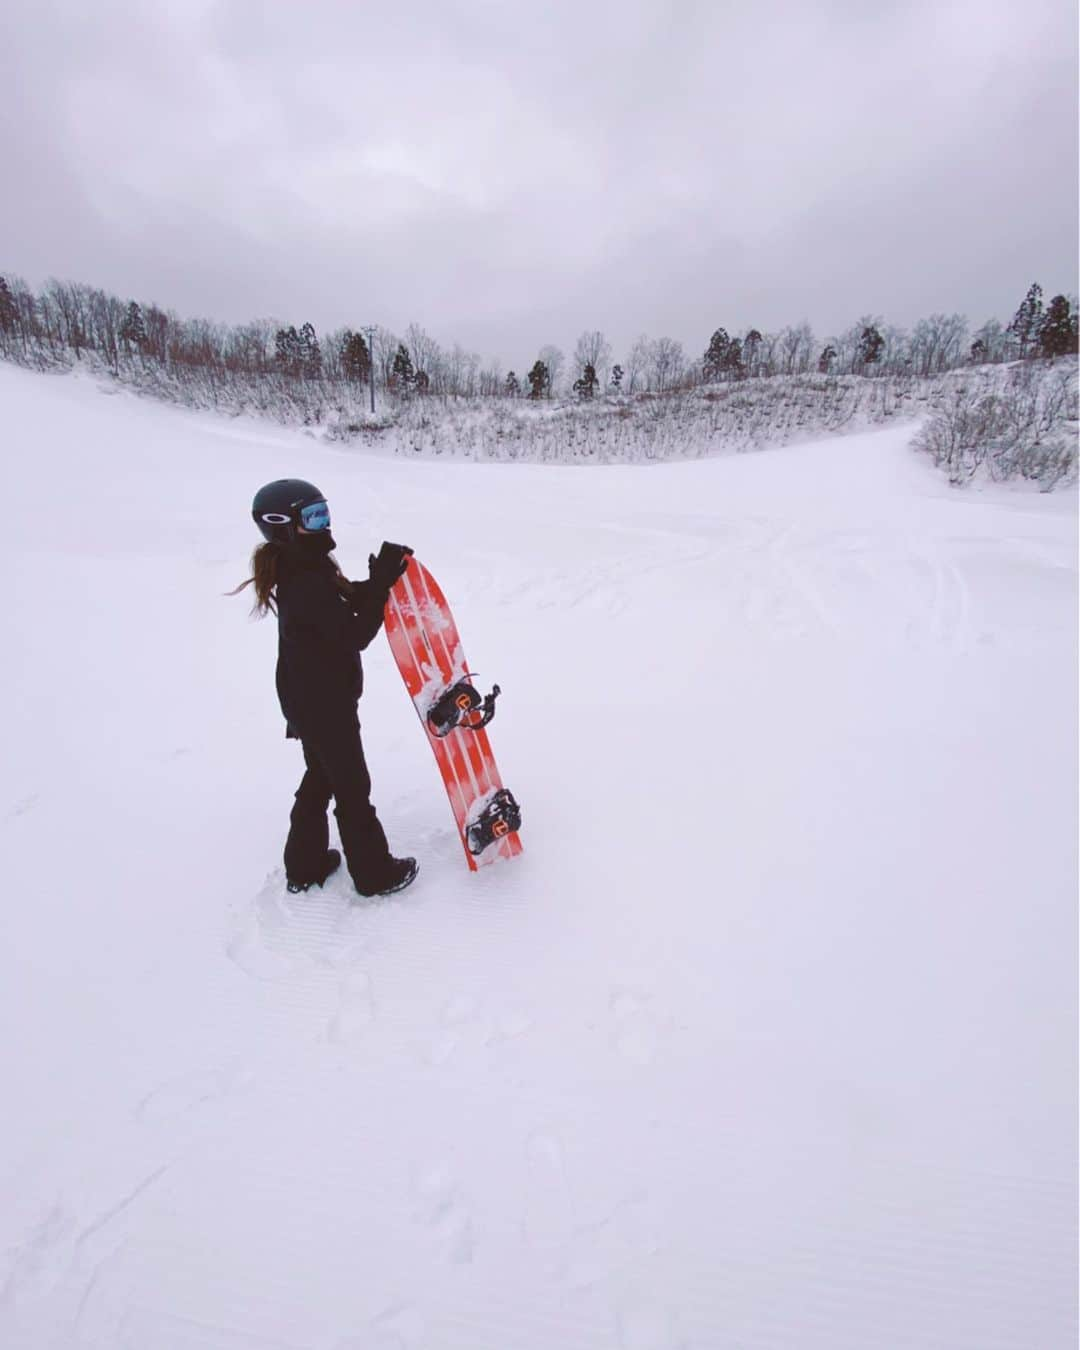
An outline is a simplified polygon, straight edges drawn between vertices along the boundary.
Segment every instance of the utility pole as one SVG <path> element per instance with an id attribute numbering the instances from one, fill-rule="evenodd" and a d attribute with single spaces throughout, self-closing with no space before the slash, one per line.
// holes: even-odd
<path id="1" fill-rule="evenodd" d="M 372 415 L 375 411 L 374 370 L 375 361 L 374 342 L 375 326 L 369 326 L 361 330 L 367 334 L 368 342 L 369 366 L 370 408 Z"/>

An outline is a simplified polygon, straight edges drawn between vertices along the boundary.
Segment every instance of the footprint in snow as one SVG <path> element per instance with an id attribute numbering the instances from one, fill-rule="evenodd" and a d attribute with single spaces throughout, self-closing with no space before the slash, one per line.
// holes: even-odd
<path id="1" fill-rule="evenodd" d="M 336 876 L 323 887 L 293 896 L 286 891 L 284 873 L 278 868 L 268 876 L 251 909 L 239 914 L 225 950 L 229 959 L 252 978 L 274 982 L 289 979 L 302 967 L 328 973 L 350 967 L 367 948 L 369 917 L 361 906 L 349 903 Z"/>
<path id="2" fill-rule="evenodd" d="M 621 1276 L 657 1250 L 658 1244 L 650 1231 L 644 1193 L 633 1189 L 604 1212 L 585 1217 L 568 1180 L 562 1142 L 557 1135 L 543 1132 L 532 1135 L 527 1146 L 523 1231 L 535 1261 L 572 1292 L 593 1288 Z"/>
<path id="3" fill-rule="evenodd" d="M 273 914 L 273 907 L 284 903 L 271 890 L 271 880 L 256 899 L 254 916 L 244 915 L 238 922 L 225 947 L 226 956 L 244 973 L 257 980 L 274 981 L 288 978 L 296 968 L 296 962 L 287 951 L 280 950 L 280 944 L 273 942 L 273 935 L 285 926 L 285 916 Z"/>
<path id="4" fill-rule="evenodd" d="M 269 1337 L 247 1331 L 239 1331 L 201 1317 L 197 1320 L 192 1316 L 130 1306 L 107 1340 L 94 1340 L 95 1344 L 108 1344 L 112 1350 L 147 1350 L 151 1347 L 174 1347 L 178 1350 L 244 1350 L 301 1350 L 293 1340 L 285 1342 L 276 1335 Z"/>
<path id="5" fill-rule="evenodd" d="M 353 970 L 345 974 L 340 983 L 338 1008 L 328 1023 L 326 1034 L 328 1040 L 337 1044 L 349 1044 L 361 1039 L 376 1017 L 376 1010 L 369 976 L 365 971 Z"/>
<path id="6" fill-rule="evenodd" d="M 575 1226 L 572 1200 L 565 1172 L 562 1143 L 558 1135 L 538 1131 L 527 1141 L 525 1177 L 526 1187 L 523 1210 L 523 1234 L 536 1255 L 562 1270 L 564 1252 Z"/>
<path id="7" fill-rule="evenodd" d="M 627 987 L 620 987 L 613 990 L 609 1004 L 614 1023 L 613 1042 L 619 1053 L 630 1062 L 645 1066 L 654 1059 L 659 1039 L 657 1025 L 648 1005 L 651 995 L 643 991 Z"/>
<path id="8" fill-rule="evenodd" d="M 501 1046 L 516 1040 L 532 1029 L 533 1019 L 520 1010 L 512 1010 L 503 1013 L 499 1018 L 494 1028 L 488 1036 L 487 1043 L 492 1046 Z"/>
<path id="9" fill-rule="evenodd" d="M 455 1264 L 468 1264 L 473 1260 L 474 1242 L 472 1220 L 461 1200 L 454 1175 L 447 1165 L 439 1163 L 429 1167 L 418 1176 L 414 1184 L 415 1217 L 417 1222 L 434 1235 L 445 1259 Z"/>
<path id="10" fill-rule="evenodd" d="M 0 1305 L 17 1304 L 24 1298 L 39 1296 L 53 1286 L 70 1263 L 70 1255 L 77 1233 L 77 1225 L 73 1216 L 58 1203 L 50 1208 L 43 1218 L 13 1250 L 7 1275 L 0 1289 Z M 66 1259 L 60 1260 L 62 1251 L 67 1254 Z"/>
<path id="11" fill-rule="evenodd" d="M 643 1297 L 633 1297 L 623 1301 L 617 1312 L 616 1325 L 620 1350 L 690 1350 L 690 1342 L 681 1334 L 677 1316 L 671 1309 L 662 1304 Z"/>
<path id="12" fill-rule="evenodd" d="M 8 813 L 8 817 L 12 819 L 20 817 L 26 814 L 37 805 L 39 799 L 39 795 L 35 793 L 27 796 L 17 801 Z"/>
<path id="13" fill-rule="evenodd" d="M 354 1339 L 347 1338 L 338 1342 L 334 1350 L 419 1350 L 425 1343 L 427 1329 L 424 1317 L 413 1305 L 405 1304 L 387 1309 L 371 1322 L 371 1334 Z"/>
<path id="14" fill-rule="evenodd" d="M 177 1117 L 203 1105 L 215 1103 L 250 1089 L 254 1081 L 254 1075 L 242 1065 L 233 1064 L 218 1068 L 188 1073 L 166 1082 L 153 1089 L 143 1097 L 134 1110 L 134 1116 L 139 1122 L 152 1123 Z"/>
<path id="15" fill-rule="evenodd" d="M 467 993 L 455 996 L 444 1005 L 441 1015 L 441 1028 L 428 1048 L 426 1058 L 430 1064 L 439 1065 L 445 1063 L 465 1040 L 471 1037 L 475 1040 L 487 1038 L 478 1023 L 479 1001 L 475 996 Z"/>

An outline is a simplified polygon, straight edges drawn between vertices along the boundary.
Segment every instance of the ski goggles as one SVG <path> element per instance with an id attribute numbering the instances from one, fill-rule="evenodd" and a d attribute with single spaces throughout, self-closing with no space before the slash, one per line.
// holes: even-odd
<path id="1" fill-rule="evenodd" d="M 328 503 L 324 500 L 301 507 L 299 514 L 300 522 L 304 529 L 313 532 L 328 530 L 330 526 L 330 513 Z"/>

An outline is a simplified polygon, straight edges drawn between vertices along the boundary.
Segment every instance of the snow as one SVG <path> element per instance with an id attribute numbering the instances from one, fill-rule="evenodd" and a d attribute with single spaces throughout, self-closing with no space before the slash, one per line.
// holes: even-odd
<path id="1" fill-rule="evenodd" d="M 911 426 L 737 457 L 594 469 L 395 460 L 250 421 L 177 411 L 78 379 L 0 368 L 9 494 L 1 827 L 6 881 L 0 938 L 0 1343 L 8 1350 L 750 1350 L 768 1347 L 1069 1347 L 1076 1342 L 1077 498 L 993 487 L 959 494 L 908 448 Z M 329 496 L 342 565 L 359 574 L 382 537 L 414 546 L 451 599 L 469 659 L 504 688 L 491 734 L 502 775 L 523 806 L 522 858 L 468 874 L 430 750 L 381 636 L 369 652 L 361 714 L 380 813 L 396 851 L 421 858 L 418 883 L 392 901 L 351 903 L 345 877 L 302 897 L 285 895 L 279 853 L 301 762 L 275 707 L 273 622 L 249 622 L 247 598 L 229 598 L 256 537 L 246 511 L 259 483 L 289 473 L 315 480 Z"/>

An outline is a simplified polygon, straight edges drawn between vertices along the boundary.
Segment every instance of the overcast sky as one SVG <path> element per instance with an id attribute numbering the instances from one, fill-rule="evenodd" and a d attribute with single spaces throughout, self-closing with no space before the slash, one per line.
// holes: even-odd
<path id="1" fill-rule="evenodd" d="M 1075 0 L 642 0 L 517 5 L 502 0 L 85 0 L 1 0 L 0 22 L 0 269 L 38 286 L 50 276 L 93 283 L 121 295 L 232 322 L 266 316 L 326 328 L 375 322 L 399 331 L 415 320 L 443 343 L 458 342 L 520 369 L 549 341 L 570 349 L 583 328 L 604 329 L 619 356 L 638 333 L 676 337 L 696 356 L 715 327 L 772 329 L 807 318 L 822 337 L 871 312 L 904 326 L 935 310 L 1008 320 L 1032 279 L 1050 293 L 1077 289 L 1077 37 Z"/>

